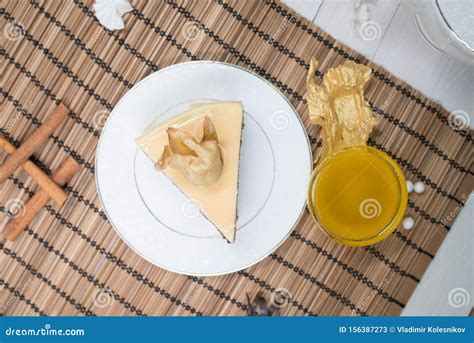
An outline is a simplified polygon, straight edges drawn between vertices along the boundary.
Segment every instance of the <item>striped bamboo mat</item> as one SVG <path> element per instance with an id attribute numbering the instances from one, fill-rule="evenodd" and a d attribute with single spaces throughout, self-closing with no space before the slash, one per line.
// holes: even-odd
<path id="1" fill-rule="evenodd" d="M 15 242 L 0 241 L 0 303 L 4 315 L 246 315 L 247 294 L 253 298 L 260 290 L 267 299 L 288 291 L 291 301 L 280 310 L 283 315 L 399 315 L 450 228 L 472 187 L 472 132 L 455 129 L 457 122 L 439 105 L 337 41 L 281 4 L 258 1 L 133 1 L 134 11 L 125 16 L 126 28 L 111 33 L 99 25 L 92 12 L 92 0 L 56 1 L 2 0 L 0 13 L 1 109 L 0 132 L 16 146 L 35 129 L 61 99 L 72 111 L 67 120 L 34 156 L 35 162 L 49 174 L 70 154 L 80 162 L 81 168 L 68 187 L 70 198 L 61 210 L 49 205 Z M 424 180 L 427 189 L 423 195 L 411 194 L 408 211 L 417 223 L 410 232 L 400 228 L 382 243 L 366 248 L 348 248 L 326 239 L 306 214 L 290 237 L 277 251 L 256 265 L 241 272 L 219 277 L 189 277 L 165 271 L 141 259 L 116 235 L 101 208 L 95 185 L 94 155 L 104 118 L 128 89 L 147 75 L 166 66 L 183 61 L 209 59 L 237 64 L 265 77 L 285 94 L 303 118 L 312 144 L 315 157 L 319 154 L 319 130 L 309 124 L 305 97 L 305 79 L 311 55 L 320 61 L 319 80 L 326 70 L 349 59 L 366 64 L 375 69 L 365 94 L 381 121 L 369 143 L 388 153 L 401 165 L 409 180 Z M 18 171 L 0 187 L 0 227 L 7 222 L 11 203 L 28 200 L 36 189 L 36 184 L 22 171 Z"/>

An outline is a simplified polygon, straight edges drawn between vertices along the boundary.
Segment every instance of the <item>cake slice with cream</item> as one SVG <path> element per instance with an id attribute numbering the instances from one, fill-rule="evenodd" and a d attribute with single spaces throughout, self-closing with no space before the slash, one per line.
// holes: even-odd
<path id="1" fill-rule="evenodd" d="M 238 180 L 239 176 L 240 152 L 243 124 L 243 105 L 239 102 L 217 102 L 199 103 L 192 106 L 185 112 L 170 119 L 153 124 L 136 140 L 137 144 L 154 163 L 156 168 L 161 171 L 190 199 L 198 205 L 202 213 L 217 229 L 230 244 L 235 241 L 237 213 Z"/>

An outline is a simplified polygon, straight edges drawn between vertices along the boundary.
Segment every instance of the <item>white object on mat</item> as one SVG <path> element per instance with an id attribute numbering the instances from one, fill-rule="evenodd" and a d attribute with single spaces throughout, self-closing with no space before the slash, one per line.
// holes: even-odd
<path id="1" fill-rule="evenodd" d="M 402 224 L 403 228 L 407 230 L 409 230 L 413 228 L 414 224 L 414 219 L 411 217 L 407 217 L 403 219 Z"/>
<path id="2" fill-rule="evenodd" d="M 425 188 L 425 184 L 421 181 L 419 181 L 414 184 L 414 188 L 415 192 L 420 194 L 424 192 Z"/>
<path id="3" fill-rule="evenodd" d="M 414 185 L 412 181 L 408 180 L 406 181 L 407 187 L 408 194 L 409 193 L 411 193 L 414 189 Z"/>
<path id="4" fill-rule="evenodd" d="M 95 0 L 94 7 L 95 15 L 101 24 L 106 28 L 110 30 L 116 30 L 125 28 L 124 22 L 122 16 L 127 13 L 133 10 L 133 8 L 127 0 Z"/>

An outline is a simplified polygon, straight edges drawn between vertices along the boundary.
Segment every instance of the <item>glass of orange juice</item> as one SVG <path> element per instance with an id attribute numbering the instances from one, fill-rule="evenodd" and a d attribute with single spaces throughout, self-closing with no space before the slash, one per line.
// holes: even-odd
<path id="1" fill-rule="evenodd" d="M 314 170 L 310 180 L 308 195 L 308 205 L 311 215 L 319 224 L 324 233 L 334 240 L 349 246 L 362 246 L 374 244 L 385 238 L 394 231 L 403 219 L 407 206 L 408 196 L 405 178 L 402 171 L 396 162 L 385 153 L 372 147 L 364 146 L 342 149 L 324 158 Z"/>

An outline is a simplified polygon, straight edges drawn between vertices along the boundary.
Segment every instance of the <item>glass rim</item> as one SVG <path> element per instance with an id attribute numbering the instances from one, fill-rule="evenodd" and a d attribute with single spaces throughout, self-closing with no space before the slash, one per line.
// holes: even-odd
<path id="1" fill-rule="evenodd" d="M 405 177 L 399 165 L 386 153 L 376 148 L 369 146 L 358 146 L 341 149 L 327 156 L 322 160 L 318 164 L 313 170 L 310 179 L 307 197 L 308 208 L 312 219 L 316 222 L 323 233 L 334 241 L 350 246 L 365 246 L 377 243 L 384 239 L 392 233 L 402 221 L 406 211 L 408 200 L 408 194 Z M 388 163 L 397 179 L 399 183 L 401 193 L 399 199 L 398 209 L 389 223 L 375 234 L 365 238 L 356 240 L 334 234 L 334 232 L 325 227 L 318 218 L 317 211 L 313 201 L 313 190 L 316 185 L 318 176 L 328 165 L 335 158 L 342 153 L 351 150 L 367 151 L 374 154 Z"/>

